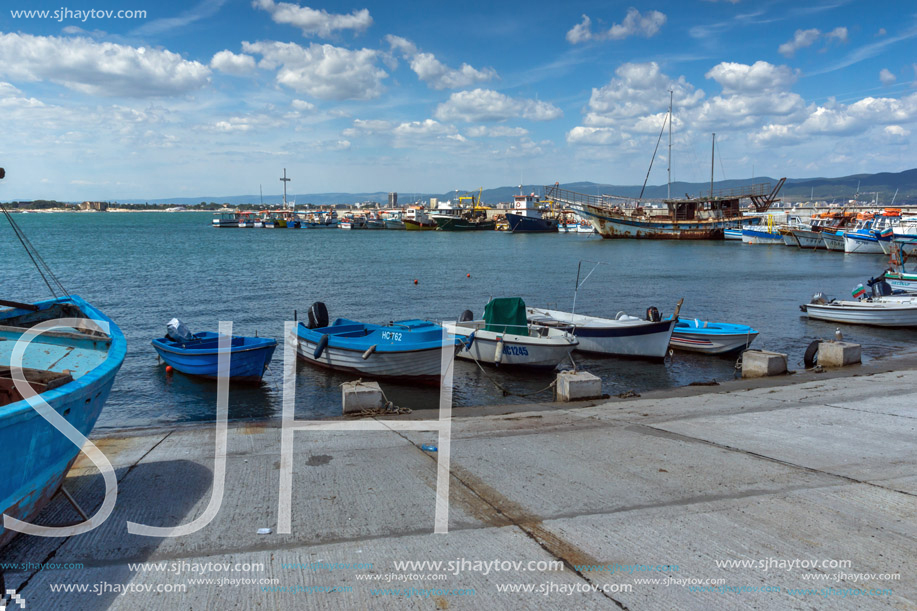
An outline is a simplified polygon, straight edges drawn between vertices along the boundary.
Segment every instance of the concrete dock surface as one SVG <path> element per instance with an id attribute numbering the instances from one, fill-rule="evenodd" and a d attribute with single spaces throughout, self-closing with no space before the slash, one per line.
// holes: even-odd
<path id="1" fill-rule="evenodd" d="M 634 609 L 917 609 L 917 370 L 795 382 L 788 376 L 777 386 L 703 392 L 687 397 L 637 398 L 582 407 L 574 404 L 520 413 L 452 418 L 448 533 L 434 533 L 438 453 L 420 449 L 423 444 L 437 444 L 437 433 L 405 430 L 295 432 L 291 534 L 277 533 L 282 430 L 277 423 L 230 425 L 223 502 L 211 522 L 190 535 L 169 538 L 129 535 L 126 522 L 176 527 L 204 516 L 214 488 L 214 426 L 113 434 L 94 439 L 116 469 L 119 487 L 116 507 L 105 523 L 89 533 L 65 539 L 20 536 L 1 552 L 7 590 L 15 590 L 28 609 Z M 65 485 L 88 514 L 98 509 L 105 490 L 99 473 L 82 455 Z M 40 524 L 59 525 L 80 521 L 77 513 L 59 494 L 40 516 Z"/>

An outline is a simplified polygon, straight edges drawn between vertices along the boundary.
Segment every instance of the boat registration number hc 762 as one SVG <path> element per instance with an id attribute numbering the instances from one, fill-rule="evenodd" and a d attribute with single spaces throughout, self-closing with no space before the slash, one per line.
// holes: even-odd
<path id="1" fill-rule="evenodd" d="M 386 340 L 390 340 L 398 342 L 402 341 L 402 333 L 398 332 L 384 331 L 381 334 L 382 339 Z"/>

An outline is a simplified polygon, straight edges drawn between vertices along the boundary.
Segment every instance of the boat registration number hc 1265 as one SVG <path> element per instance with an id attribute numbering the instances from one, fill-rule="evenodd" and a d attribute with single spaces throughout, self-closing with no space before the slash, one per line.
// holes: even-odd
<path id="1" fill-rule="evenodd" d="M 381 334 L 382 339 L 394 341 L 398 342 L 402 341 L 402 333 L 398 332 L 384 331 Z"/>

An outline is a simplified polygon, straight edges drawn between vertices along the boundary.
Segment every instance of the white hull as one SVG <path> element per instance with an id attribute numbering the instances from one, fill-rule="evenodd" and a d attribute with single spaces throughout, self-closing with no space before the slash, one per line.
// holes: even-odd
<path id="1" fill-rule="evenodd" d="M 884 279 L 894 291 L 904 291 L 908 293 L 917 293 L 917 275 L 909 274 L 903 278 L 891 278 L 885 275 Z"/>
<path id="2" fill-rule="evenodd" d="M 843 252 L 845 249 L 845 243 L 844 236 L 835 234 L 823 233 L 822 240 L 827 249 L 833 251 L 839 251 Z"/>
<path id="3" fill-rule="evenodd" d="M 667 321 L 653 322 L 633 317 L 618 319 L 601 318 L 581 315 L 560 311 L 535 308 L 526 308 L 528 320 L 534 324 L 569 326 L 579 343 L 577 350 L 585 352 L 639 357 L 662 358 L 666 355 L 676 321 Z"/>
<path id="4" fill-rule="evenodd" d="M 865 240 L 856 238 L 849 235 L 844 235 L 844 251 L 847 253 L 870 254 L 883 254 L 883 251 L 878 240 Z"/>
<path id="5" fill-rule="evenodd" d="M 298 356 L 302 359 L 316 365 L 335 370 L 356 373 L 379 378 L 398 378 L 439 379 L 441 371 L 442 347 L 421 350 L 396 352 L 374 352 L 366 360 L 362 358 L 363 353 L 356 350 L 349 350 L 327 346 L 317 359 L 313 356 L 317 347 L 316 343 L 300 338 L 296 338 Z"/>
<path id="6" fill-rule="evenodd" d="M 754 333 L 727 335 L 715 335 L 678 331 L 677 333 L 673 333 L 670 344 L 672 348 L 707 354 L 724 354 L 748 348 L 759 333 Z"/>
<path id="7" fill-rule="evenodd" d="M 917 327 L 917 299 L 892 299 L 884 298 L 880 300 L 866 301 L 837 301 L 826 304 L 806 304 L 806 312 L 810 318 L 835 322 L 890 327 Z"/>
<path id="8" fill-rule="evenodd" d="M 800 247 L 799 243 L 796 237 L 793 233 L 783 233 L 782 236 L 783 241 L 786 246 L 793 247 Z"/>
<path id="9" fill-rule="evenodd" d="M 524 336 L 483 330 L 484 321 L 473 321 L 446 325 L 447 330 L 451 333 L 468 336 L 474 333 L 474 338 L 470 346 L 462 346 L 456 357 L 483 363 L 511 366 L 546 367 L 555 367 L 567 358 L 578 343 L 571 335 L 552 329 L 547 336 L 530 335 Z"/>
<path id="10" fill-rule="evenodd" d="M 755 245 L 784 245 L 783 235 L 775 234 L 770 235 L 752 234 L 748 234 L 743 231 L 742 240 L 743 243 Z"/>
<path id="11" fill-rule="evenodd" d="M 803 249 L 821 249 L 826 247 L 822 238 L 822 233 L 809 230 L 793 230 L 793 235 L 796 240 L 796 244 Z"/>

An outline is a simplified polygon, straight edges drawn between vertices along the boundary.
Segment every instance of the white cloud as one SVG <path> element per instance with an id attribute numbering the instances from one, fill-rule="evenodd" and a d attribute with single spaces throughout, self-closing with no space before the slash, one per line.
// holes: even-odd
<path id="1" fill-rule="evenodd" d="M 879 76 L 880 82 L 884 85 L 889 85 L 893 84 L 896 80 L 896 76 L 886 68 L 884 68 L 880 71 Z"/>
<path id="2" fill-rule="evenodd" d="M 339 30 L 352 30 L 356 32 L 363 32 L 372 25 L 373 21 L 367 9 L 355 10 L 349 14 L 335 14 L 329 13 L 323 9 L 318 10 L 285 2 L 275 2 L 271 0 L 254 0 L 252 6 L 266 11 L 271 14 L 272 19 L 275 23 L 291 25 L 300 28 L 305 36 L 316 35 L 323 37 L 327 37 Z"/>
<path id="3" fill-rule="evenodd" d="M 645 63 L 624 63 L 615 70 L 616 76 L 605 86 L 593 89 L 587 107 L 586 124 L 593 126 L 613 125 L 624 119 L 630 120 L 636 117 L 656 112 L 662 107 L 668 107 L 669 91 L 674 91 L 674 97 L 680 109 L 696 106 L 704 96 L 703 91 L 697 90 L 681 76 L 676 80 L 664 75 L 655 61 Z"/>
<path id="4" fill-rule="evenodd" d="M 500 125 L 494 126 L 485 126 L 473 126 L 464 131 L 468 136 L 474 138 L 487 137 L 491 138 L 522 137 L 528 135 L 529 131 L 521 127 L 512 127 Z"/>
<path id="5" fill-rule="evenodd" d="M 479 88 L 472 91 L 463 91 L 452 94 L 448 100 L 437 107 L 433 115 L 440 120 L 459 120 L 469 122 L 480 122 L 501 121 L 518 117 L 535 121 L 553 120 L 562 116 L 562 111 L 551 104 L 535 100 L 515 99 L 493 90 Z"/>
<path id="6" fill-rule="evenodd" d="M 171 51 L 129 46 L 107 42 L 101 43 L 83 37 L 66 38 L 0 33 L 0 76 L 29 81 L 47 80 L 61 84 L 71 89 L 94 95 L 105 96 L 148 97 L 180 95 L 201 88 L 209 82 L 210 70 L 198 62 L 185 60 Z"/>
<path id="7" fill-rule="evenodd" d="M 778 52 L 787 57 L 792 57 L 795 53 L 799 49 L 811 46 L 819 38 L 821 34 L 820 30 L 816 29 L 809 29 L 805 30 L 796 30 L 795 34 L 792 40 L 782 44 L 778 48 Z"/>
<path id="8" fill-rule="evenodd" d="M 619 143 L 622 139 L 621 135 L 615 129 L 608 127 L 600 127 L 576 126 L 567 133 L 566 137 L 566 141 L 570 144 L 601 145 L 607 145 Z"/>
<path id="9" fill-rule="evenodd" d="M 751 65 L 729 62 L 722 62 L 706 73 L 706 78 L 711 78 L 718 82 L 727 93 L 750 93 L 788 89 L 797 79 L 798 73 L 786 66 L 777 66 L 760 60 Z"/>
<path id="10" fill-rule="evenodd" d="M 414 43 L 402 37 L 389 35 L 385 37 L 393 51 L 398 50 L 410 64 L 411 69 L 417 74 L 418 78 L 436 90 L 461 88 L 470 86 L 476 83 L 489 81 L 499 77 L 493 68 L 476 69 L 465 62 L 457 69 L 450 68 L 439 61 L 433 54 L 420 52 Z"/>
<path id="11" fill-rule="evenodd" d="M 781 44 L 778 48 L 778 52 L 787 57 L 791 57 L 800 49 L 812 46 L 816 42 L 823 37 L 828 42 L 835 41 L 845 44 L 848 42 L 848 31 L 846 27 L 840 26 L 829 32 L 823 34 L 819 29 L 796 30 L 793 39 L 785 43 Z"/>
<path id="12" fill-rule="evenodd" d="M 830 32 L 825 34 L 825 37 L 830 40 L 833 39 L 845 44 L 848 42 L 848 31 L 846 27 L 838 27 Z"/>
<path id="13" fill-rule="evenodd" d="M 298 99 L 292 100 L 291 105 L 295 110 L 300 111 L 311 111 L 316 109 L 315 105 L 306 101 Z"/>
<path id="14" fill-rule="evenodd" d="M 917 121 L 917 92 L 901 99 L 867 97 L 849 105 L 838 104 L 833 98 L 823 106 L 810 106 L 802 120 L 798 122 L 765 125 L 752 139 L 756 143 L 764 145 L 786 144 L 804 141 L 816 136 L 848 136 L 862 134 L 877 126 L 886 126 L 885 133 L 894 136 L 902 136 L 905 129 L 900 124 Z"/>
<path id="15" fill-rule="evenodd" d="M 255 70 L 255 62 L 253 56 L 242 54 L 235 54 L 228 50 L 224 50 L 215 54 L 211 60 L 210 65 L 211 68 L 228 74 L 239 76 L 249 74 Z"/>
<path id="16" fill-rule="evenodd" d="M 641 14 L 636 8 L 630 7 L 623 21 L 619 24 L 613 24 L 608 30 L 593 33 L 591 27 L 591 19 L 586 15 L 582 15 L 582 21 L 567 32 L 566 37 L 571 44 L 575 44 L 592 40 L 621 40 L 634 36 L 641 36 L 647 38 L 654 36 L 667 21 L 666 15 L 658 11 L 654 10 Z"/>
<path id="17" fill-rule="evenodd" d="M 246 43 L 242 45 L 245 52 L 263 56 L 258 66 L 265 69 L 278 69 L 276 77 L 277 82 L 298 92 L 305 93 L 320 99 L 333 100 L 356 99 L 366 100 L 378 97 L 384 89 L 381 81 L 389 75 L 375 64 L 379 53 L 369 49 L 351 50 L 326 44 L 312 44 L 307 48 L 294 43 L 268 42 Z"/>

